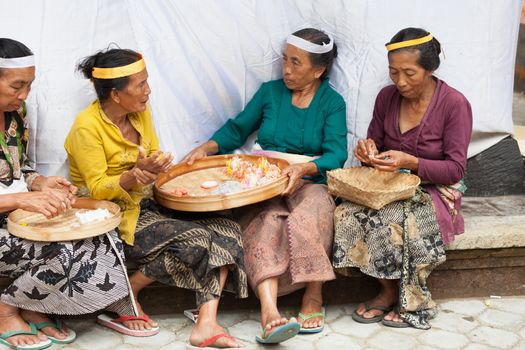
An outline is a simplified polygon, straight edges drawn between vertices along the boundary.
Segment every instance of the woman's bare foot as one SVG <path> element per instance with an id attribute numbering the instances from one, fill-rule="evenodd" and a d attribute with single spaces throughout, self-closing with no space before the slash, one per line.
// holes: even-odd
<path id="1" fill-rule="evenodd" d="M 145 314 L 141 306 L 138 301 L 138 296 L 140 291 L 145 287 L 150 284 L 154 282 L 154 280 L 148 277 L 138 270 L 137 272 L 130 276 L 130 284 L 137 308 L 138 313 L 139 317 L 144 318 Z M 124 321 L 122 324 L 131 330 L 143 331 L 158 327 L 158 323 L 150 319 L 148 322 L 140 320 L 135 320 L 131 321 Z"/>
<path id="2" fill-rule="evenodd" d="M 306 316 L 316 313 L 322 312 L 322 282 L 310 282 L 307 286 L 305 292 L 303 296 L 301 308 L 300 313 Z M 314 328 L 321 327 L 324 322 L 324 317 L 320 316 L 313 317 L 304 321 L 299 315 L 298 321 L 302 322 L 301 327 L 304 328 Z"/>
<path id="3" fill-rule="evenodd" d="M 356 309 L 356 313 L 366 319 L 370 319 L 384 314 L 385 312 L 378 309 L 374 309 L 374 306 L 390 307 L 398 302 L 399 295 L 398 293 L 397 280 L 378 280 L 381 285 L 381 289 L 378 295 L 374 298 L 368 302 L 369 309 L 367 312 L 364 303 L 360 303 Z"/>
<path id="4" fill-rule="evenodd" d="M 158 323 L 150 319 L 149 321 L 137 320 L 124 321 L 123 324 L 125 326 L 131 330 L 143 331 L 152 329 L 158 327 Z M 145 314 L 141 306 L 135 298 L 135 301 L 137 306 L 137 310 L 139 313 L 139 317 L 144 318 Z"/>
<path id="5" fill-rule="evenodd" d="M 36 324 L 38 323 L 51 321 L 48 316 L 34 311 L 24 310 L 20 310 L 20 316 L 27 322 L 31 322 Z M 63 325 L 61 330 L 54 327 L 45 327 L 40 330 L 46 335 L 62 340 L 66 339 L 69 335 L 69 329 Z"/>
<path id="6" fill-rule="evenodd" d="M 204 342 L 212 337 L 222 333 L 227 333 L 224 328 L 219 325 L 213 321 L 202 320 L 202 321 L 199 320 L 193 329 L 190 336 L 189 341 L 191 345 L 196 346 L 200 346 Z M 221 337 L 211 344 L 206 345 L 210 347 L 223 348 L 241 348 L 245 346 L 236 339 L 231 337 Z"/>
<path id="7" fill-rule="evenodd" d="M 18 312 L 18 309 L 11 307 L 12 309 L 4 312 L 4 304 L 0 303 L 2 307 L 0 313 L 0 334 L 11 331 L 19 330 L 30 331 L 30 327 L 22 318 Z M 37 344 L 43 341 L 47 340 L 47 336 L 39 331 L 37 335 L 19 335 L 10 337 L 5 340 L 14 346 L 25 346 Z"/>
<path id="8" fill-rule="evenodd" d="M 290 322 L 298 322 L 295 318 L 288 319 L 281 317 L 277 310 L 276 312 L 262 313 L 261 318 L 261 324 L 263 328 L 266 337 L 271 334 L 274 329 L 278 327 L 286 324 Z"/>
<path id="9" fill-rule="evenodd" d="M 396 311 L 397 310 L 391 310 L 384 318 L 385 320 L 399 323 L 403 323 L 405 322 L 401 317 Z"/>

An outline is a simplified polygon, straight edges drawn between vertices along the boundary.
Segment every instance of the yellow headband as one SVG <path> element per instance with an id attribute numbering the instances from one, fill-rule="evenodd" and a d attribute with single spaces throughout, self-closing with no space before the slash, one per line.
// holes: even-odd
<path id="1" fill-rule="evenodd" d="M 100 79 L 114 79 L 129 76 L 140 72 L 145 69 L 145 62 L 140 55 L 140 59 L 134 63 L 119 67 L 107 68 L 93 67 L 92 74 L 93 78 Z"/>
<path id="2" fill-rule="evenodd" d="M 387 51 L 390 51 L 406 47 L 414 46 L 417 45 L 431 41 L 433 38 L 432 34 L 429 34 L 421 38 L 404 41 L 390 44 L 387 44 L 386 47 Z"/>

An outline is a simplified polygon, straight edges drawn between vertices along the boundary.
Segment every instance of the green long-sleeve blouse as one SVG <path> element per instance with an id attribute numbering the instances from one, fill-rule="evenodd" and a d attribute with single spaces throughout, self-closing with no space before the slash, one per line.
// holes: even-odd
<path id="1" fill-rule="evenodd" d="M 218 143 L 220 153 L 230 153 L 244 144 L 248 136 L 258 129 L 258 142 L 262 149 L 320 157 L 313 160 L 321 176 L 313 179 L 316 183 L 326 183 L 326 171 L 342 167 L 347 158 L 347 143 L 346 106 L 344 100 L 334 89 L 329 86 L 328 79 L 323 79 L 321 85 L 312 100 L 309 107 L 304 109 L 298 108 L 292 105 L 292 93 L 281 79 L 263 83 L 243 111 L 234 118 L 225 123 L 210 139 Z"/>

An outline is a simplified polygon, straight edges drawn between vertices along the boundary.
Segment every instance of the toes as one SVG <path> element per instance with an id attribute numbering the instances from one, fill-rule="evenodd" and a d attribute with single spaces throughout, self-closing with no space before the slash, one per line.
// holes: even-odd
<path id="1" fill-rule="evenodd" d="M 241 347 L 244 345 L 241 343 L 236 339 L 227 339 L 227 347 L 231 347 L 232 348 L 237 347 Z"/>
<path id="2" fill-rule="evenodd" d="M 392 312 L 390 312 L 383 318 L 388 321 L 392 321 L 394 316 Z"/>
<path id="3" fill-rule="evenodd" d="M 360 303 L 357 308 L 356 311 L 357 314 L 361 316 L 363 316 L 366 310 L 365 305 L 364 307 L 364 303 Z"/>

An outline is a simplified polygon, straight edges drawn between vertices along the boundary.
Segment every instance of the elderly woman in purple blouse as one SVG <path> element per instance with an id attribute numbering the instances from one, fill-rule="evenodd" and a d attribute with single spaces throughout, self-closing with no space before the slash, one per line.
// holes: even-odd
<path id="1" fill-rule="evenodd" d="M 409 171 L 421 177 L 422 184 L 413 198 L 389 204 L 377 211 L 347 201 L 337 207 L 335 214 L 334 267 L 341 270 L 350 267 L 357 267 L 364 273 L 377 279 L 381 287 L 379 294 L 374 298 L 359 305 L 352 315 L 353 319 L 362 323 L 382 322 L 385 326 L 402 327 L 430 328 L 428 320 L 435 315 L 436 309 L 425 281 L 433 268 L 445 261 L 444 245 L 450 243 L 456 235 L 463 232 L 464 224 L 460 211 L 460 199 L 465 187 L 462 182 L 467 162 L 467 151 L 472 129 L 472 114 L 470 104 L 462 94 L 433 75 L 440 63 L 439 55 L 441 51 L 440 42 L 426 31 L 418 28 L 406 28 L 397 33 L 387 45 L 390 77 L 394 84 L 383 88 L 377 97 L 367 139 L 359 141 L 353 154 L 364 164 L 385 171 Z"/>

